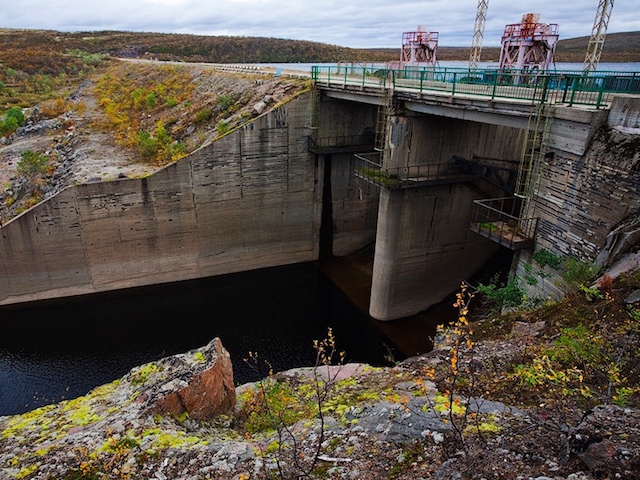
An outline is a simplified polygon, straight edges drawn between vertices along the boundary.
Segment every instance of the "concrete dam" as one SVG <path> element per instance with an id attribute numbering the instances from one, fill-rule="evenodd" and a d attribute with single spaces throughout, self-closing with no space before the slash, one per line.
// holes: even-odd
<path id="1" fill-rule="evenodd" d="M 614 229 L 640 211 L 639 171 L 640 97 L 631 94 L 640 79 L 619 80 L 614 90 L 576 91 L 574 86 L 552 90 L 546 83 L 510 94 L 498 84 L 463 82 L 402 75 L 381 78 L 363 70 L 331 76 L 331 71 L 315 70 L 315 89 L 299 96 L 147 178 L 72 186 L 3 225 L 0 230 L 0 305 L 116 290 L 316 260 L 322 255 L 345 256 L 375 243 L 370 312 L 375 319 L 390 320 L 415 314 L 444 299 L 501 248 L 517 250 L 513 270 L 521 270 L 537 247 L 594 261 Z M 500 235 L 481 226 L 516 218 L 519 234 Z M 518 204 L 517 212 L 505 210 L 505 197 Z M 608 151 L 602 153 L 601 135 L 607 135 Z"/>

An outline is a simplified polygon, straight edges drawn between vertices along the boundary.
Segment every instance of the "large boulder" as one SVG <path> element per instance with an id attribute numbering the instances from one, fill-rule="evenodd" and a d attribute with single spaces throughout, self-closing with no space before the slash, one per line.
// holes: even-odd
<path id="1" fill-rule="evenodd" d="M 231 359 L 219 338 L 214 338 L 206 347 L 162 359 L 157 362 L 145 365 L 133 370 L 126 378 L 131 384 L 144 383 L 144 388 L 140 395 L 140 400 L 152 413 L 171 414 L 178 416 L 188 413 L 189 418 L 196 420 L 208 420 L 218 415 L 232 413 L 235 406 L 236 397 Z"/>

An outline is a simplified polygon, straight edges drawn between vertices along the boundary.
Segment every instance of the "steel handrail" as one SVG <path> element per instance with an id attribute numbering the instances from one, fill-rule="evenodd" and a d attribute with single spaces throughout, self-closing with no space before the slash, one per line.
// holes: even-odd
<path id="1" fill-rule="evenodd" d="M 607 102 L 609 95 L 613 93 L 640 93 L 640 72 L 592 72 L 588 74 L 574 71 L 543 71 L 472 69 L 455 67 L 441 67 L 393 69 L 364 67 L 353 67 L 339 71 L 331 71 L 337 67 L 323 66 L 312 66 L 312 78 L 317 82 L 338 83 L 342 85 L 356 84 L 360 86 L 373 85 L 385 88 L 401 88 L 423 92 L 428 91 L 445 91 L 453 96 L 466 95 L 486 96 L 491 99 L 506 98 L 568 104 L 592 105 L 598 107 Z"/>

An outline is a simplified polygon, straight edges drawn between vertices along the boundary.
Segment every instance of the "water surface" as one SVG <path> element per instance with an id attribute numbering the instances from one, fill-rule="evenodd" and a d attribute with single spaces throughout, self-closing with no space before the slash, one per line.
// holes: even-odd
<path id="1" fill-rule="evenodd" d="M 325 338 L 328 326 L 333 328 L 340 349 L 346 352 L 347 360 L 383 364 L 388 353 L 395 350 L 391 341 L 312 263 L 306 263 L 114 293 L 45 302 L 29 308 L 0 307 L 0 415 L 20 413 L 41 405 L 85 394 L 91 389 L 120 377 L 137 365 L 202 346 L 218 335 L 232 356 L 236 384 L 257 380 L 258 376 L 242 360 L 255 351 L 277 371 L 298 366 L 311 366 L 316 358 L 312 340 Z M 395 352 L 397 360 L 403 355 Z"/>

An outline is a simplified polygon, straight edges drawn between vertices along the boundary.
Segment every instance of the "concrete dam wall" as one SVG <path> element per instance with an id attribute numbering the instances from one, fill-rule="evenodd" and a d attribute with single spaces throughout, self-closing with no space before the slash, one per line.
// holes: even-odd
<path id="1" fill-rule="evenodd" d="M 530 202 L 530 212 L 538 218 L 535 252 L 543 248 L 562 258 L 573 257 L 589 263 L 596 262 L 599 267 L 612 265 L 623 253 L 637 248 L 640 237 L 640 98 L 621 96 L 614 99 L 609 111 L 597 111 L 590 114 L 582 113 L 582 125 L 555 120 L 551 130 L 550 150 L 553 154 L 546 157 L 540 167 L 539 184 Z M 561 296 L 567 287 L 562 278 L 563 268 L 556 270 L 546 267 L 542 276 L 535 277 L 536 285 L 526 285 L 533 297 Z M 533 256 L 534 250 L 521 250 L 518 255 L 513 270 L 523 279 L 531 275 L 531 265 L 536 266 Z M 566 108 L 565 118 L 571 114 Z"/>
<path id="2" fill-rule="evenodd" d="M 513 178 L 525 143 L 529 106 L 514 105 L 509 109 L 475 106 L 421 103 L 398 95 L 381 122 L 380 96 L 362 92 L 346 92 L 329 88 L 303 94 L 147 178 L 85 184 L 68 188 L 0 228 L 0 304 L 11 304 L 185 280 L 315 260 L 324 255 L 344 256 L 375 243 L 369 313 L 381 321 L 413 315 L 440 301 L 483 266 L 499 248 L 499 244 L 469 230 L 473 201 L 512 195 L 498 177 L 458 170 L 458 160 L 468 167 L 495 168 Z M 640 209 L 638 126 L 640 99 L 620 97 L 608 111 L 554 106 L 546 153 L 525 211 L 538 219 L 534 248 L 594 261 L 608 244 L 612 251 L 635 235 Z M 354 154 L 378 155 L 378 163 L 369 164 L 377 172 L 392 172 L 401 185 L 372 181 Z M 535 250 L 518 250 L 513 269 L 523 277 Z M 557 287 L 557 274 L 539 283 L 545 295 Z M 431 177 L 426 170 L 455 167 L 455 174 Z M 384 150 L 374 152 L 374 141 L 381 131 L 385 134 Z"/>
<path id="3" fill-rule="evenodd" d="M 320 216 L 322 205 L 322 177 L 314 155 L 308 152 L 313 95 L 308 92 L 147 178 L 88 184 L 71 187 L 13 220 L 0 229 L 0 303 L 5 304 L 82 294 L 202 277 L 318 259 Z"/>

